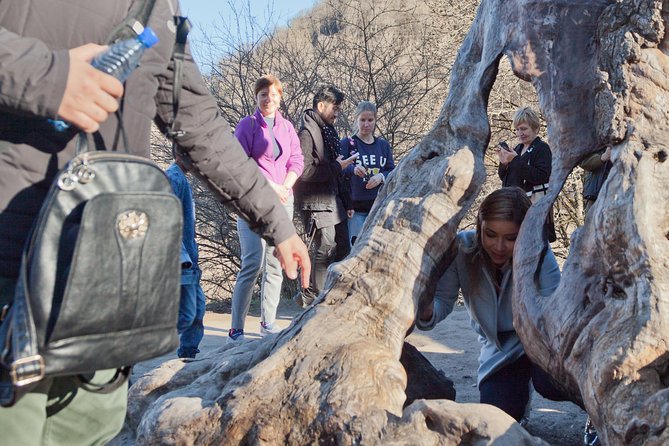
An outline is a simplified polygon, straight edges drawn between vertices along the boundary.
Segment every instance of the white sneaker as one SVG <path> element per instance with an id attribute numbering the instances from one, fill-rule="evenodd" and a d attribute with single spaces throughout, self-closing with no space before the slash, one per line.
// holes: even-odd
<path id="1" fill-rule="evenodd" d="M 260 332 L 261 336 L 264 336 L 270 334 L 274 334 L 282 332 L 282 328 L 278 327 L 276 324 L 272 323 L 268 324 L 263 322 L 261 322 Z"/>

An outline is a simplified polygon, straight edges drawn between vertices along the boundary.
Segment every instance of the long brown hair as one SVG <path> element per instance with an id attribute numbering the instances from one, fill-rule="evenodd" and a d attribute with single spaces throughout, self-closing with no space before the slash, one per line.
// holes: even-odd
<path id="1" fill-rule="evenodd" d="M 475 287 L 478 283 L 479 275 L 483 267 L 488 267 L 492 272 L 492 263 L 482 246 L 481 237 L 481 229 L 483 221 L 491 221 L 495 220 L 508 221 L 521 225 L 530 206 L 531 202 L 527 196 L 525 191 L 518 187 L 506 187 L 497 190 L 489 194 L 481 204 L 477 215 L 476 228 L 476 234 L 474 244 L 466 252 L 469 268 L 470 283 Z"/>

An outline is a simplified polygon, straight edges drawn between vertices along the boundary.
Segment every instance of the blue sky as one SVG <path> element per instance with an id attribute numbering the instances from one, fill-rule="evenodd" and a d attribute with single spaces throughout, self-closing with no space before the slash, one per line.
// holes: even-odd
<path id="1" fill-rule="evenodd" d="M 190 42 L 197 59 L 202 53 L 198 51 L 198 43 L 204 31 L 211 30 L 214 25 L 221 22 L 229 14 L 231 9 L 228 0 L 180 0 L 183 15 L 187 15 L 193 24 Z M 240 9 L 242 5 L 250 4 L 252 14 L 256 15 L 260 21 L 264 19 L 269 6 L 274 12 L 274 18 L 278 20 L 280 24 L 284 24 L 300 12 L 312 7 L 319 0 L 229 0 Z M 206 61 L 199 61 L 203 65 Z"/>

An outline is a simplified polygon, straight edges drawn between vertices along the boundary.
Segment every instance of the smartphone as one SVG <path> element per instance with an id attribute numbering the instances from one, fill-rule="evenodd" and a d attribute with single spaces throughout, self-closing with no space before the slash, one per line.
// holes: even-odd
<path id="1" fill-rule="evenodd" d="M 498 145 L 502 147 L 504 149 L 508 151 L 512 151 L 506 142 L 507 141 L 500 141 Z"/>

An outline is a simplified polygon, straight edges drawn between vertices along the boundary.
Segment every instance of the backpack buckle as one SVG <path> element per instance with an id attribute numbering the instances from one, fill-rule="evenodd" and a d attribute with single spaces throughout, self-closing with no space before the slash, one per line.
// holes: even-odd
<path id="1" fill-rule="evenodd" d="M 24 358 L 22 358 L 12 362 L 9 372 L 12 382 L 15 387 L 19 387 L 40 381 L 45 377 L 45 366 L 43 357 L 40 355 L 34 355 Z"/>

